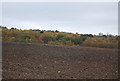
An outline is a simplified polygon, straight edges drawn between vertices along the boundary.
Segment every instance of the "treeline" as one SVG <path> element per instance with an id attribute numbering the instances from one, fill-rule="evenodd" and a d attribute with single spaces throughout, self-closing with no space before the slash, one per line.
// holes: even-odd
<path id="1" fill-rule="evenodd" d="M 120 36 L 111 36 L 113 35 L 108 36 L 106 35 L 100 36 L 89 34 L 81 34 L 75 33 L 77 34 L 62 32 L 57 31 L 59 30 L 54 31 L 48 30 L 49 31 L 41 30 L 37 30 L 39 29 L 34 30 L 30 29 L 32 30 L 22 30 L 14 28 L 8 29 L 7 27 L 3 27 L 1 26 L 0 28 L 2 28 L 2 40 L 8 42 L 19 42 L 34 43 L 48 44 L 57 45 L 62 45 L 77 46 L 87 46 L 94 47 L 109 48 L 116 48 L 118 47 L 119 37 Z"/>

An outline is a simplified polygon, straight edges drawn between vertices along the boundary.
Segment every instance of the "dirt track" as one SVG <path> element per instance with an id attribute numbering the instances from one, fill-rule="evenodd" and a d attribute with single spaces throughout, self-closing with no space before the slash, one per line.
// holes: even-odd
<path id="1" fill-rule="evenodd" d="M 117 64 L 118 60 L 118 50 L 116 49 L 109 49 L 99 48 L 81 47 L 56 46 L 44 45 L 27 44 L 13 43 L 3 43 L 2 59 L 3 73 L 3 78 L 6 79 L 49 79 L 92 79 L 117 79 L 118 77 L 118 68 Z"/>

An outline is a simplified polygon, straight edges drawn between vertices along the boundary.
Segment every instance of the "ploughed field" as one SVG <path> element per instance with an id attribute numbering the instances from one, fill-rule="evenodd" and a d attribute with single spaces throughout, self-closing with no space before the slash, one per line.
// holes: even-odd
<path id="1" fill-rule="evenodd" d="M 99 48 L 87 47 L 76 47 L 62 46 L 46 45 L 34 44 L 16 43 L 5 43 L 4 41 L 2 48 L 2 70 L 3 68 L 2 78 L 7 79 L 117 79 L 118 77 L 118 50 L 116 49 Z"/>

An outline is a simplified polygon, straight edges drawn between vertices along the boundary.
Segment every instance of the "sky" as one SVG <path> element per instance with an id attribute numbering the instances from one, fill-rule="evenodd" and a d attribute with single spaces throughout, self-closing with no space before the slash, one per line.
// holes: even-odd
<path id="1" fill-rule="evenodd" d="M 9 28 L 14 27 L 20 29 L 31 29 L 50 30 L 57 30 L 67 32 L 76 33 L 76 32 L 84 34 L 97 34 L 101 32 L 105 34 L 107 33 L 115 35 L 118 35 L 118 3 L 116 2 L 2 2 L 2 15 L 0 15 L 0 18 L 2 18 L 0 25 L 6 26 Z"/>

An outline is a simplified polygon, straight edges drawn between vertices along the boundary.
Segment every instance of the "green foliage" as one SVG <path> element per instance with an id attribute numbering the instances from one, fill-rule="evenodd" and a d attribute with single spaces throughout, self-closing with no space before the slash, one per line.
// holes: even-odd
<path id="1" fill-rule="evenodd" d="M 83 45 L 88 46 L 96 47 L 109 48 L 117 48 L 118 46 L 118 40 L 113 40 L 115 41 L 105 38 L 99 38 L 95 37 L 97 38 L 89 38 L 85 41 L 84 41 Z"/>
<path id="2" fill-rule="evenodd" d="M 89 37 L 87 36 L 79 36 L 81 37 L 76 37 L 71 41 L 73 41 L 75 45 L 82 45 L 82 43 Z"/>
<path id="3" fill-rule="evenodd" d="M 41 34 L 45 32 L 44 31 L 40 31 Z"/>
<path id="4" fill-rule="evenodd" d="M 118 47 L 118 43 L 120 43 L 120 37 L 116 36 L 110 36 L 108 37 L 104 35 L 105 36 L 100 37 L 94 36 L 91 34 L 80 34 L 76 33 L 76 34 L 71 33 L 59 32 L 58 30 L 54 31 L 48 30 L 49 31 L 42 30 L 42 31 L 37 29 L 35 30 L 19 30 L 15 28 L 7 29 L 9 28 L 5 27 L 0 26 L 2 30 L 2 40 L 8 42 L 24 42 L 29 43 L 27 42 L 36 43 L 52 44 L 55 45 L 68 45 L 70 46 L 75 45 L 79 46 L 77 45 L 97 47 L 108 48 L 116 48 Z"/>
<path id="5" fill-rule="evenodd" d="M 71 41 L 73 39 L 69 37 L 64 37 L 64 39 L 63 37 L 64 41 Z"/>
<path id="6" fill-rule="evenodd" d="M 56 40 L 62 40 L 65 36 L 65 34 L 58 34 L 56 38 Z"/>
<path id="7" fill-rule="evenodd" d="M 43 42 L 44 40 L 44 43 L 47 43 L 54 40 L 55 39 L 51 36 L 47 35 L 43 35 L 41 38 Z"/>
<path id="8" fill-rule="evenodd" d="M 55 32 L 60 32 L 57 30 L 55 30 Z"/>

